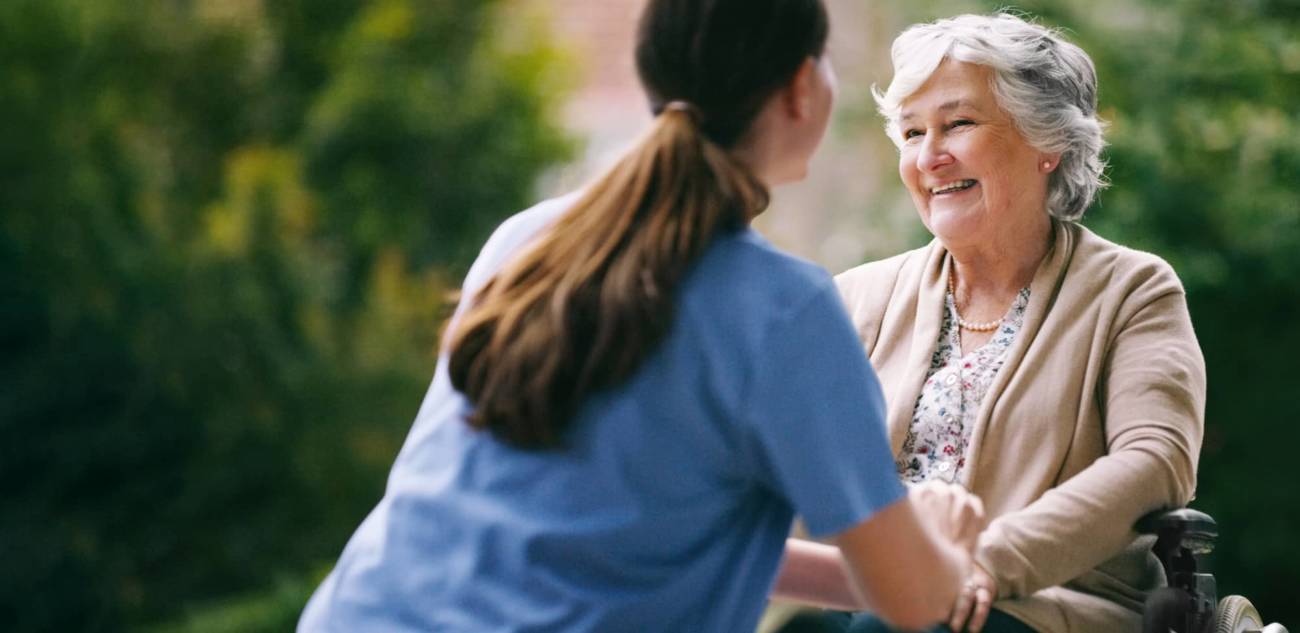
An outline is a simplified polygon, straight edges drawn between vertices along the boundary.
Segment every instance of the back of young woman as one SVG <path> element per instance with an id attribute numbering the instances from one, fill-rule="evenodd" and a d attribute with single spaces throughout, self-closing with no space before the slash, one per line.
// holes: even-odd
<path id="1" fill-rule="evenodd" d="M 724 631 L 754 629 L 797 505 L 814 531 L 829 535 L 852 525 L 902 496 L 881 434 L 861 434 L 882 407 L 868 370 L 826 274 L 778 253 L 747 228 L 717 238 L 679 289 L 673 330 L 628 383 L 587 399 L 566 435 L 563 450 L 523 452 L 463 423 L 470 404 L 453 391 L 445 371 L 440 371 L 392 474 L 386 496 L 356 534 L 303 622 L 310 630 L 369 631 Z M 489 245 L 521 243 L 569 201 L 542 204 L 505 224 Z"/>
<path id="2" fill-rule="evenodd" d="M 606 176 L 579 193 L 541 204 L 508 220 L 493 235 L 469 273 L 431 388 L 392 472 L 385 496 L 352 537 L 335 568 L 307 605 L 298 631 L 752 631 L 779 567 L 793 515 L 799 512 L 814 535 L 877 534 L 878 514 L 891 516 L 890 531 L 927 553 L 904 562 L 939 561 L 955 584 L 967 562 L 931 543 L 936 537 L 917 523 L 892 470 L 880 391 L 828 274 L 778 251 L 747 226 L 766 204 L 766 186 L 801 178 L 829 117 L 834 80 L 823 58 L 827 16 L 819 0 L 650 0 L 641 23 L 637 63 L 658 119 L 646 138 Z M 935 505 L 953 511 L 944 524 L 969 531 L 969 504 Z M 849 557 L 859 580 L 874 581 L 859 565 L 870 546 Z M 902 603 L 927 594 L 902 590 L 891 599 Z M 932 608 L 907 617 L 933 621 Z"/>

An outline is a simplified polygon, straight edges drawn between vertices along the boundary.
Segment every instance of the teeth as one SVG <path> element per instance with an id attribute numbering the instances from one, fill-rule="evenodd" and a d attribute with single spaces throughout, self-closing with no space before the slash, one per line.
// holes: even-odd
<path id="1" fill-rule="evenodd" d="M 977 183 L 973 180 L 960 180 L 938 187 L 930 189 L 932 194 L 937 195 L 968 188 Z"/>

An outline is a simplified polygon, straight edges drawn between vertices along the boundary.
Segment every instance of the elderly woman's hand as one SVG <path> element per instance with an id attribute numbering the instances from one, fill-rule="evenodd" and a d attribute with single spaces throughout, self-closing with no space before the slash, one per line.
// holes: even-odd
<path id="1" fill-rule="evenodd" d="M 986 623 L 993 600 L 997 594 L 997 584 L 995 579 L 977 564 L 973 564 L 971 573 L 956 601 L 950 619 L 949 626 L 954 632 L 967 631 L 971 633 L 978 633 Z"/>

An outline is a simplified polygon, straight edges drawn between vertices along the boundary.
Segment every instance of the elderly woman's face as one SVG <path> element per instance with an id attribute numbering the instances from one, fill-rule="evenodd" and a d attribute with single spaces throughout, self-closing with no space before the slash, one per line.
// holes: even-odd
<path id="1" fill-rule="evenodd" d="M 920 90 L 903 102 L 898 125 L 902 138 L 899 172 L 926 227 L 950 247 L 966 242 L 997 243 L 995 233 L 1044 222 L 1048 174 L 1055 165 L 1054 156 L 1039 152 L 1024 141 L 1008 114 L 1000 109 L 990 86 L 990 71 L 982 66 L 945 60 Z"/>

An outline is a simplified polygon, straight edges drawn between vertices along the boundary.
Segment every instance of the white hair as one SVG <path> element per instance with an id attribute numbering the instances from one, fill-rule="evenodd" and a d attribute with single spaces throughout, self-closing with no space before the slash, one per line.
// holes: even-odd
<path id="1" fill-rule="evenodd" d="M 945 59 L 981 65 L 991 69 L 991 89 L 1000 107 L 1007 112 L 1026 141 L 1040 151 L 1061 154 L 1059 166 L 1050 176 L 1046 212 L 1063 220 L 1078 220 L 1090 206 L 1097 192 L 1107 186 L 1102 156 L 1104 124 L 1097 117 L 1097 80 L 1093 62 L 1081 48 L 1067 41 L 1057 32 L 1005 12 L 993 16 L 964 15 L 931 23 L 913 25 L 896 38 L 891 49 L 895 76 L 883 94 L 874 85 L 872 91 L 886 124 L 885 130 L 898 146 L 902 144 L 898 121 L 902 102 L 919 90 Z"/>

